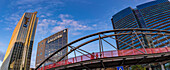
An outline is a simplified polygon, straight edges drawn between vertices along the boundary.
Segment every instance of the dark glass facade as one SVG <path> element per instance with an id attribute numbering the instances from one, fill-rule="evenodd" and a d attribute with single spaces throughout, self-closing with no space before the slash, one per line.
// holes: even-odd
<path id="1" fill-rule="evenodd" d="M 7 50 L 5 55 L 1 69 L 2 70 L 29 70 L 30 66 L 31 56 L 32 50 L 35 34 L 36 29 L 38 21 L 38 18 L 36 16 L 37 12 L 33 12 L 35 13 L 24 13 L 24 14 L 20 20 L 15 28 L 13 33 Z"/>
<path id="2" fill-rule="evenodd" d="M 112 20 L 113 28 L 115 29 L 130 28 L 139 28 L 139 25 L 134 13 L 132 8 L 129 7 L 119 12 L 113 16 Z M 128 35 L 122 35 L 120 36 L 116 36 L 116 39 L 119 39 L 115 41 L 117 42 L 117 48 L 120 49 L 129 49 L 133 47 L 130 47 L 126 44 L 122 42 L 120 42 L 123 41 L 127 43 L 132 43 L 132 39 L 135 44 L 133 45 L 138 48 L 141 48 L 141 46 L 139 42 L 140 41 L 138 41 L 136 36 Z M 128 32 L 126 31 L 122 31 L 124 32 L 118 31 L 120 32 L 115 32 L 116 34 L 119 33 Z M 139 34 L 139 38 L 142 39 L 143 39 L 141 34 L 140 36 Z M 122 40 L 120 41 L 118 40 Z M 133 40 L 134 39 L 136 40 Z"/>
<path id="3" fill-rule="evenodd" d="M 68 38 L 68 33 L 67 29 L 65 29 L 61 31 L 54 34 L 47 38 L 46 38 L 38 43 L 37 53 L 36 62 L 36 66 L 40 64 L 42 61 L 48 57 L 57 50 L 61 48 L 62 47 L 67 44 L 68 40 L 67 36 Z M 54 62 L 53 61 L 60 59 L 58 58 L 60 57 L 67 53 L 68 49 L 69 48 L 65 48 L 65 49 L 61 51 L 63 52 L 60 52 L 55 55 L 51 58 L 53 60 L 51 61 L 47 61 L 45 64 L 45 66 L 50 64 Z M 66 59 L 67 59 L 67 57 L 63 58 Z"/>
<path id="4" fill-rule="evenodd" d="M 112 17 L 112 21 L 113 27 L 114 29 L 131 28 L 145 28 L 154 29 L 169 30 L 170 28 L 170 2 L 167 0 L 155 0 L 157 1 L 152 1 L 144 4 L 138 5 L 136 9 L 133 9 L 129 7 L 119 12 Z M 164 36 L 151 35 L 139 35 L 140 39 L 141 39 L 143 44 L 144 44 L 144 47 L 150 47 L 148 48 L 157 47 L 164 47 L 168 45 L 168 41 L 167 38 L 169 39 L 170 37 L 166 37 L 166 40 Z M 124 35 L 120 36 L 116 36 L 116 38 L 134 46 L 136 48 L 141 48 L 140 42 L 137 39 L 137 38 L 131 35 Z M 117 47 L 120 49 L 129 49 L 132 48 L 118 41 L 117 42 Z M 120 32 L 115 32 L 118 33 Z M 133 44 L 132 42 L 133 39 Z"/>
<path id="5" fill-rule="evenodd" d="M 155 29 L 166 30 L 170 30 L 170 2 L 167 1 L 169 0 L 156 0 L 158 1 L 153 1 L 148 3 L 137 6 L 138 9 L 143 18 L 144 23 L 145 21 L 146 28 Z M 165 38 L 168 38 L 169 40 L 170 37 L 166 37 L 162 36 L 152 35 L 152 39 L 155 47 L 164 47 L 168 45 L 169 43 L 167 39 Z"/>

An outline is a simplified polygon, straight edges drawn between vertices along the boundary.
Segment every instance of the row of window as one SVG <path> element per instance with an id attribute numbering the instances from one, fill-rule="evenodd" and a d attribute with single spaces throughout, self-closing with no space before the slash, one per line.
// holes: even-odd
<path id="1" fill-rule="evenodd" d="M 164 16 L 150 20 L 150 21 L 144 23 L 150 24 L 148 23 L 154 23 L 156 21 L 161 21 L 166 19 L 170 17 L 167 15 L 166 15 Z M 169 14 L 170 14 L 170 13 L 169 12 Z"/>
<path id="2" fill-rule="evenodd" d="M 152 27 L 152 29 L 159 29 L 169 26 L 170 24 L 167 24 L 163 25 L 159 25 L 155 27 Z"/>
<path id="3" fill-rule="evenodd" d="M 153 16 L 149 18 L 147 17 L 143 19 L 147 22 L 148 22 L 154 19 L 158 19 L 164 17 L 169 16 L 169 14 L 170 10 L 168 10 L 157 14 L 151 15 Z"/>
<path id="4" fill-rule="evenodd" d="M 151 14 L 147 12 L 151 12 L 152 11 L 153 12 L 161 9 L 162 10 L 169 7 L 167 6 L 170 6 L 169 3 L 163 3 L 165 4 L 161 3 L 163 4 L 159 4 L 148 7 L 145 8 L 140 10 L 142 13 L 146 13 Z"/>
<path id="5" fill-rule="evenodd" d="M 113 22 L 121 21 L 120 20 L 121 18 L 133 13 L 132 9 L 129 7 L 119 12 L 113 16 Z"/>
<path id="6" fill-rule="evenodd" d="M 149 18 L 156 14 L 164 12 L 168 10 L 168 7 L 164 8 L 163 8 L 155 10 L 156 9 L 148 10 L 148 11 L 144 13 L 144 11 L 142 14 L 144 18 Z"/>
<path id="7" fill-rule="evenodd" d="M 129 24 L 135 22 L 136 22 L 136 20 L 133 14 L 129 14 L 131 15 L 126 15 L 128 16 L 124 17 L 118 21 L 113 23 L 115 24 L 114 25 L 117 27 L 119 27 L 128 23 Z"/>
<path id="8" fill-rule="evenodd" d="M 160 20 L 159 20 L 152 23 L 147 23 L 147 27 L 152 28 L 152 27 L 164 24 L 167 22 L 170 22 L 170 20 L 167 19 L 169 18 L 165 18 Z"/>

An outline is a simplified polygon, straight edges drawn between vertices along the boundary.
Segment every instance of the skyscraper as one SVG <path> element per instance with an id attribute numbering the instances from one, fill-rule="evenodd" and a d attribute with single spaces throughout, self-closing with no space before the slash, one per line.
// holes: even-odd
<path id="1" fill-rule="evenodd" d="M 58 32 L 52 35 L 51 36 L 44 39 L 38 43 L 37 51 L 36 60 L 36 66 L 37 66 L 44 60 L 57 50 L 59 49 L 68 43 L 68 30 L 66 29 L 63 30 Z M 58 57 L 60 57 L 67 53 L 68 49 L 69 48 L 64 48 L 66 49 L 62 50 L 62 52 L 60 52 L 51 58 L 52 60 L 51 61 L 47 61 L 44 65 L 45 66 L 50 64 L 54 62 L 58 59 L 60 58 Z M 68 57 L 63 58 L 65 59 Z"/>
<path id="2" fill-rule="evenodd" d="M 115 29 L 130 28 L 139 28 L 138 22 L 136 18 L 134 12 L 133 14 L 133 9 L 129 7 L 119 12 L 113 16 L 112 20 L 113 28 Z M 130 35 L 122 35 L 120 36 L 116 36 L 116 38 L 122 41 L 126 41 L 128 43 L 132 42 L 133 37 Z M 117 48 L 120 49 L 129 49 L 132 47 L 130 47 L 126 44 L 122 43 L 124 42 L 119 42 L 117 39 L 116 43 L 117 41 Z M 135 42 L 137 46 L 134 46 L 140 48 L 142 47 L 137 45 L 140 45 L 139 41 L 136 39 L 135 41 L 134 39 L 134 44 Z M 114 32 L 117 33 L 123 33 L 120 31 L 118 32 Z M 139 36 L 140 38 L 141 40 L 141 36 Z"/>
<path id="3" fill-rule="evenodd" d="M 36 18 L 37 12 L 33 12 L 35 13 L 24 13 L 20 20 L 19 21 L 13 32 L 9 45 L 4 58 L 1 68 L 1 70 L 29 70 L 30 66 L 31 57 L 33 45 L 36 29 L 38 21 L 38 20 L 37 16 Z"/>
<path id="4" fill-rule="evenodd" d="M 133 9 L 129 7 L 121 11 L 114 15 L 113 16 L 111 20 L 112 20 L 113 27 L 114 29 L 129 28 L 142 28 L 157 29 L 166 30 L 170 30 L 170 2 L 167 0 L 156 0 L 154 1 L 153 1 L 139 5 L 138 4 L 137 8 Z M 166 38 L 162 36 L 152 35 L 139 35 L 140 38 L 145 46 L 146 47 L 150 48 L 155 47 L 164 47 L 168 45 L 168 42 Z M 116 38 L 130 44 L 132 44 L 132 39 L 134 43 L 135 44 L 133 44 L 135 48 L 141 48 L 141 46 L 139 40 L 137 40 L 137 38 L 132 35 L 128 36 L 129 35 L 123 35 L 119 36 L 116 36 Z M 122 42 L 117 41 L 117 45 L 118 49 L 128 49 L 132 48 L 127 45 L 122 43 Z M 121 32 L 117 32 L 115 33 L 119 33 Z M 169 39 L 170 37 L 167 37 Z"/>

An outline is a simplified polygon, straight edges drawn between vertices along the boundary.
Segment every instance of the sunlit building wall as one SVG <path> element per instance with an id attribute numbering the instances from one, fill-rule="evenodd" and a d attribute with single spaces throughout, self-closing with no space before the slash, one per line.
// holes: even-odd
<path id="1" fill-rule="evenodd" d="M 68 30 L 66 29 L 63 30 L 58 32 L 52 35 L 51 36 L 44 39 L 38 43 L 37 51 L 36 60 L 36 66 L 37 66 L 48 57 L 57 50 L 59 49 L 68 43 Z M 62 52 L 60 52 L 55 55 L 48 61 L 43 65 L 45 66 L 51 64 L 58 60 L 59 58 L 60 57 L 67 53 L 68 49 L 69 48 L 64 48 L 66 49 L 62 50 Z M 69 58 L 67 57 L 63 58 L 65 59 Z"/>
<path id="2" fill-rule="evenodd" d="M 9 45 L 4 58 L 1 68 L 1 70 L 29 70 L 30 66 L 31 57 L 33 45 L 36 29 L 38 21 L 38 20 L 37 16 L 36 18 L 37 12 L 33 12 L 35 13 L 24 13 L 22 17 L 19 21 L 13 32 Z"/>

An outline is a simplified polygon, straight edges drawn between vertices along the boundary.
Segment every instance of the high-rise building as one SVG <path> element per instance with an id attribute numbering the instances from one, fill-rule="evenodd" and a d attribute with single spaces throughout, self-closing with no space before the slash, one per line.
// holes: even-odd
<path id="1" fill-rule="evenodd" d="M 1 70 L 29 70 L 30 66 L 31 57 L 33 45 L 36 29 L 38 21 L 38 20 L 37 16 L 36 18 L 37 12 L 33 12 L 35 13 L 24 13 L 24 14 L 20 20 L 19 21 L 13 32 L 9 45 L 4 58 L 1 68 Z"/>
<path id="2" fill-rule="evenodd" d="M 133 9 L 129 7 L 119 12 L 113 16 L 112 20 L 113 28 L 115 29 L 130 28 L 139 28 L 138 22 L 136 18 L 134 12 L 133 14 Z M 118 40 L 124 41 L 128 43 L 132 42 L 133 38 L 131 35 L 123 35 L 119 36 L 116 36 L 116 39 L 120 39 Z M 117 44 L 117 48 L 120 49 L 129 49 L 132 47 L 128 47 L 130 46 L 122 42 L 120 42 L 117 40 L 116 40 Z M 139 46 L 140 44 L 138 40 L 137 39 L 133 41 L 135 42 L 133 43 L 136 43 L 137 48 L 141 48 L 141 46 Z M 118 33 L 122 33 L 122 31 L 118 31 L 120 32 L 114 32 L 117 34 Z M 140 34 L 139 38 L 140 36 L 140 40 L 142 38 Z"/>
<path id="3" fill-rule="evenodd" d="M 137 8 L 133 9 L 129 7 L 121 11 L 114 15 L 113 16 L 111 20 L 112 20 L 113 27 L 114 29 L 131 28 L 142 28 L 157 29 L 166 30 L 170 30 L 170 2 L 167 0 L 156 0 L 144 4 L 138 5 Z M 148 48 L 157 47 L 164 47 L 168 45 L 168 41 L 167 38 L 169 39 L 170 37 L 164 38 L 166 37 L 154 35 L 139 35 L 139 37 L 144 45 L 144 47 L 150 47 Z M 139 41 L 135 36 L 131 35 L 122 35 L 120 36 L 116 36 L 116 38 L 120 40 L 130 44 L 134 46 L 136 48 L 142 48 Z M 118 49 L 128 49 L 133 48 L 121 42 L 117 41 L 117 45 Z M 120 32 L 114 32 L 117 33 L 122 33 Z"/>
<path id="4" fill-rule="evenodd" d="M 57 50 L 59 49 L 68 43 L 68 29 L 64 29 L 64 30 L 58 32 L 52 35 L 51 36 L 44 39 L 38 43 L 37 51 L 36 60 L 36 66 L 37 66 L 44 60 Z M 68 52 L 68 48 L 64 48 L 66 49 L 62 50 L 62 52 L 60 52 L 53 56 L 50 61 L 48 61 L 43 65 L 45 66 L 50 64 L 54 62 L 62 56 Z M 65 59 L 69 58 L 67 57 L 63 58 Z"/>

